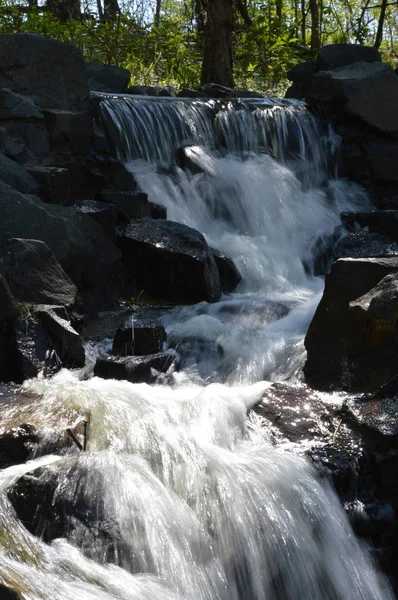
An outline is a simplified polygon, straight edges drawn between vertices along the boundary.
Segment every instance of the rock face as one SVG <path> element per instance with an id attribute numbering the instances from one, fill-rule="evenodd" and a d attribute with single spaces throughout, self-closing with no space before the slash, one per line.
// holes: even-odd
<path id="1" fill-rule="evenodd" d="M 342 222 L 349 230 L 354 231 L 360 228 L 366 227 L 370 232 L 384 235 L 398 242 L 398 210 L 377 210 L 372 212 L 348 212 L 340 214 Z"/>
<path id="2" fill-rule="evenodd" d="M 358 392 L 373 391 L 394 377 L 397 373 L 398 355 L 398 331 L 396 324 L 395 306 L 397 301 L 398 258 L 393 258 L 379 259 L 341 259 L 334 264 L 326 279 L 324 294 L 309 328 L 305 341 L 307 352 L 307 360 L 304 370 L 306 380 L 313 388 L 326 390 L 339 389 Z"/>
<path id="3" fill-rule="evenodd" d="M 171 221 L 161 220 L 140 219 L 129 224 L 122 233 L 121 244 L 124 262 L 127 268 L 137 281 L 137 285 L 156 298 L 181 303 L 194 303 L 203 300 L 211 302 L 215 301 L 221 296 L 221 287 L 219 275 L 213 256 L 202 234 L 192 228 Z"/>
<path id="4" fill-rule="evenodd" d="M 354 44 L 332 44 L 324 46 L 320 49 L 317 64 L 318 62 L 318 70 L 329 70 L 347 66 L 348 65 L 359 62 L 366 62 L 370 63 L 377 62 L 381 62 L 381 58 L 380 54 L 376 48 L 372 46 L 365 46 Z"/>
<path id="5" fill-rule="evenodd" d="M 0 183 L 0 209 L 2 217 L 2 226 L 0 230 L 0 244 L 4 244 L 11 238 L 20 238 L 41 240 L 46 243 L 79 290 L 89 293 L 97 291 L 104 291 L 108 284 L 112 272 L 120 258 L 120 252 L 105 235 L 101 227 L 92 221 L 88 216 L 79 214 L 73 208 L 63 207 L 42 203 L 38 198 L 25 196 Z"/>
<path id="6" fill-rule="evenodd" d="M 22 96 L 6 88 L 0 89 L 0 119 L 21 119 L 34 118 L 42 120 L 44 119 L 43 113 L 41 112 L 30 98 Z"/>
<path id="7" fill-rule="evenodd" d="M 334 111 L 338 106 L 344 108 L 344 112 L 360 118 L 367 124 L 384 133 L 398 133 L 398 115 L 395 107 L 398 102 L 398 79 L 392 67 L 388 64 L 360 62 L 329 71 L 319 71 L 312 80 L 309 97 L 313 99 L 332 106 Z"/>
<path id="8" fill-rule="evenodd" d="M 60 360 L 64 366 L 71 367 L 75 366 L 82 367 L 85 363 L 85 353 L 80 336 L 73 328 L 70 323 L 68 316 L 64 308 L 60 307 L 40 305 L 35 308 L 35 314 L 38 319 L 50 338 Z"/>
<path id="9" fill-rule="evenodd" d="M 364 231 L 358 231 L 349 234 L 338 243 L 333 253 L 335 258 L 374 258 L 393 257 L 398 256 L 398 243 L 383 235 L 376 233 L 372 233 Z"/>
<path id="10" fill-rule="evenodd" d="M 22 193 L 31 194 L 35 195 L 39 193 L 39 185 L 23 166 L 1 154 L 0 155 L 0 180 L 14 189 Z"/>
<path id="11" fill-rule="evenodd" d="M 241 280 L 241 275 L 233 261 L 228 257 L 222 253 L 212 248 L 211 250 L 214 256 L 215 262 L 219 272 L 221 284 L 221 288 L 224 293 L 229 293 L 235 290 Z"/>
<path id="12" fill-rule="evenodd" d="M 130 72 L 126 69 L 112 65 L 90 62 L 85 62 L 85 70 L 89 86 L 91 91 L 103 92 L 121 94 L 126 93 L 131 76 Z"/>
<path id="13" fill-rule="evenodd" d="M 64 271 L 46 244 L 41 241 L 15 238 L 9 240 L 2 249 L 2 257 L 0 261 L 0 270 L 6 277 L 14 296 L 19 302 L 71 306 L 75 304 L 77 296 L 77 288 Z"/>
<path id="14" fill-rule="evenodd" d="M 83 56 L 80 50 L 74 45 L 53 40 L 34 34 L 21 33 L 0 36 L 0 87 L 8 88 L 19 94 L 38 97 L 41 108 L 72 110 L 80 110 L 87 105 L 89 90 L 86 81 Z"/>

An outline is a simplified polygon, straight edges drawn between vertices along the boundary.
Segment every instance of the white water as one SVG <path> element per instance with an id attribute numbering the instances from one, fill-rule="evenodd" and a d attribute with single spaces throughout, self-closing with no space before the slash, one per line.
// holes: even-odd
<path id="1" fill-rule="evenodd" d="M 209 243 L 233 257 L 244 277 L 238 291 L 220 302 L 178 309 L 165 319 L 170 340 L 182 354 L 184 369 L 172 377 L 170 385 L 149 386 L 93 379 L 81 383 L 65 370 L 52 379 L 27 382 L 24 388 L 40 397 L 0 408 L 2 426 L 26 422 L 62 431 L 85 417 L 90 420 L 88 453 L 71 452 L 66 458 L 48 457 L 0 473 L 0 578 L 20 590 L 28 600 L 114 599 L 189 600 L 387 600 L 392 596 L 352 531 L 333 491 L 304 460 L 271 444 L 258 416 L 247 414 L 269 384 L 261 379 L 299 378 L 303 355 L 303 337 L 321 292 L 322 280 L 309 274 L 315 237 L 329 238 L 339 221 L 339 212 L 367 202 L 357 189 L 337 181 L 326 182 L 325 144 L 320 131 L 311 148 L 304 143 L 294 165 L 285 148 L 279 148 L 279 161 L 260 153 L 225 155 L 199 151 L 196 159 L 203 172 L 193 176 L 175 168 L 172 173 L 158 173 L 156 165 L 129 160 L 141 186 L 151 194 L 151 199 L 167 206 L 170 218 L 195 226 L 205 234 Z M 84 496 L 93 515 L 100 515 L 97 525 L 89 529 L 76 517 L 69 538 L 45 544 L 27 532 L 12 512 L 5 490 L 24 473 L 43 464 L 58 476 L 55 497 L 72 503 Z M 157 122 L 150 106 L 140 116 L 150 134 L 144 156 L 155 159 L 161 144 L 148 124 Z M 251 123 L 250 114 L 230 115 L 227 110 L 219 118 L 229 132 L 225 119 Z M 166 153 L 174 142 L 167 126 L 161 132 Z M 213 132 L 202 111 L 195 109 L 203 130 Z M 285 139 L 281 127 L 274 125 L 279 141 Z M 90 532 L 107 531 L 105 539 Z M 172 104 L 166 104 L 168 113 L 173 116 Z M 186 108 L 177 105 L 179 117 Z"/>

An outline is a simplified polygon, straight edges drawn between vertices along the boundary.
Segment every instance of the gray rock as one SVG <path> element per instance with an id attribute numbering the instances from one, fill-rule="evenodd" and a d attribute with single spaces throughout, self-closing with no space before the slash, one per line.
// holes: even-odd
<path id="1" fill-rule="evenodd" d="M 346 236 L 338 243 L 334 250 L 333 255 L 335 259 L 344 258 L 374 258 L 393 257 L 398 256 L 398 243 L 384 235 L 363 231 L 357 231 Z"/>
<path id="2" fill-rule="evenodd" d="M 292 67 L 287 73 L 287 78 L 295 83 L 300 83 L 309 82 L 318 70 L 319 70 L 318 61 L 308 61 L 306 62 L 300 63 Z"/>
<path id="3" fill-rule="evenodd" d="M 205 84 L 200 88 L 207 96 L 213 98 L 217 98 L 234 97 L 235 94 L 233 89 L 218 84 L 211 83 Z"/>
<path id="4" fill-rule="evenodd" d="M 49 248 L 43 241 L 35 240 L 14 238 L 9 240 L 4 246 L 1 251 L 0 270 L 6 278 L 12 292 L 17 301 L 26 303 L 47 304 L 70 306 L 75 304 L 77 297 L 77 288 L 62 268 Z"/>
<path id="5" fill-rule="evenodd" d="M 352 259 L 341 259 L 334 263 L 326 279 L 324 294 L 311 323 L 305 339 L 305 346 L 307 350 L 307 359 L 304 369 L 306 380 L 313 388 L 326 390 L 341 389 L 352 391 L 374 391 L 389 380 L 396 374 L 398 361 L 397 342 L 394 337 L 395 333 L 390 336 L 391 328 L 382 326 L 380 317 L 374 317 L 374 329 L 371 320 L 371 313 L 367 314 L 371 302 L 367 294 L 387 276 L 393 274 L 395 282 L 398 271 L 398 258 L 382 258 Z M 377 298 L 383 290 L 377 289 L 370 293 Z M 369 299 L 369 306 L 364 309 Z"/>
<path id="6" fill-rule="evenodd" d="M 26 147 L 25 141 L 21 138 L 11 136 L 7 136 L 5 146 L 4 152 L 7 158 L 8 158 L 19 164 L 24 165 L 27 161 L 29 153 Z"/>
<path id="7" fill-rule="evenodd" d="M 92 114 L 88 111 L 73 112 L 62 110 L 51 110 L 47 109 L 43 111 L 46 125 L 48 131 L 50 144 L 52 151 L 58 154 L 64 154 L 68 155 L 77 154 L 85 154 L 89 152 L 93 126 L 93 121 Z"/>
<path id="8" fill-rule="evenodd" d="M 64 308 L 60 306 L 57 307 L 53 306 L 39 305 L 34 308 L 35 315 L 49 336 L 60 360 L 64 366 L 77 366 L 82 367 L 85 363 L 85 353 L 81 338 L 71 325 L 66 312 Z"/>
<path id="9" fill-rule="evenodd" d="M 188 88 L 183 88 L 178 92 L 177 96 L 179 97 L 186 98 L 205 98 L 206 94 L 203 92 L 199 90 Z"/>
<path id="10" fill-rule="evenodd" d="M 44 118 L 42 113 L 30 98 L 16 93 L 6 88 L 2 88 L 0 91 L 0 119 L 24 119 L 33 118 L 42 119 Z"/>
<path id="11" fill-rule="evenodd" d="M 25 162 L 32 164 L 40 164 L 47 159 L 50 151 L 48 136 L 44 121 L 37 121 L 37 123 L 17 121 L 10 121 L 9 125 L 7 125 L 7 130 L 10 138 L 19 139 L 23 141 L 26 147 L 26 155 Z"/>
<path id="12" fill-rule="evenodd" d="M 381 62 L 381 58 L 380 54 L 376 48 L 372 46 L 364 46 L 357 44 L 332 44 L 323 46 L 320 50 L 318 60 L 319 70 L 328 70 L 343 67 L 359 62 L 367 62 L 371 63 L 376 62 Z"/>
<path id="13" fill-rule="evenodd" d="M 167 208 L 164 206 L 160 204 L 152 202 L 148 202 L 150 209 L 150 214 L 149 216 L 154 219 L 167 219 Z"/>
<path id="14" fill-rule="evenodd" d="M 121 356 L 132 355 L 136 356 L 156 354 L 163 351 L 163 345 L 166 340 L 166 333 L 164 327 L 155 323 L 146 321 L 138 318 L 133 313 L 117 331 L 113 340 L 112 354 Z"/>
<path id="15" fill-rule="evenodd" d="M 382 132 L 391 134 L 398 133 L 398 112 L 395 108 L 398 104 L 398 79 L 393 69 L 390 65 L 377 62 L 370 63 L 364 62 L 360 62 L 329 71 L 321 71 L 313 77 L 308 96 L 327 105 L 330 109 L 334 111 L 343 109 L 345 113 L 359 117 L 366 123 Z"/>
<path id="16" fill-rule="evenodd" d="M 104 190 L 99 197 L 103 202 L 113 204 L 117 209 L 119 213 L 127 219 L 137 219 L 151 216 L 151 206 L 148 200 L 147 194 L 140 192 L 124 192 L 108 191 Z"/>
<path id="17" fill-rule="evenodd" d="M 0 181 L 21 193 L 31 194 L 36 195 L 39 191 L 39 185 L 26 169 L 17 163 L 1 154 L 0 155 Z"/>
<path id="18" fill-rule="evenodd" d="M 106 379 L 126 380 L 135 383 L 151 383 L 155 382 L 159 372 L 164 374 L 171 368 L 175 361 L 177 355 L 172 351 L 168 351 L 151 355 L 143 356 L 125 357 L 105 356 L 98 359 L 94 369 L 94 375 Z"/>
<path id="19" fill-rule="evenodd" d="M 70 199 L 68 170 L 65 168 L 54 167 L 34 166 L 26 169 L 40 186 L 40 196 L 43 201 L 53 204 L 66 205 L 68 204 Z"/>
<path id="20" fill-rule="evenodd" d="M 104 230 L 109 235 L 113 235 L 117 222 L 119 212 L 115 205 L 103 202 L 92 200 L 80 200 L 75 203 L 74 206 L 78 212 L 85 214 L 97 222 Z"/>
<path id="21" fill-rule="evenodd" d="M 4 184 L 0 184 L 0 212 L 1 216 L 0 245 L 12 238 L 36 239 L 45 242 L 79 290 L 89 294 L 94 294 L 100 301 L 112 280 L 112 272 L 119 263 L 120 252 L 108 239 L 100 226 L 87 216 L 79 214 L 73 207 L 62 207 L 44 203 L 32 196 L 28 197 L 14 191 Z"/>
<path id="22" fill-rule="evenodd" d="M 17 317 L 19 313 L 19 310 L 11 291 L 7 282 L 1 273 L 0 276 L 0 322 L 10 321 Z"/>
<path id="23" fill-rule="evenodd" d="M 21 33 L 4 35 L 0 36 L 0 87 L 4 87 L 23 95 L 38 96 L 40 108 L 52 108 L 70 110 L 80 110 L 88 105 L 89 89 L 87 85 L 82 52 L 75 45 L 50 39 L 36 34 Z"/>
<path id="24" fill-rule="evenodd" d="M 92 62 L 85 62 L 85 70 L 89 86 L 91 91 L 104 92 L 120 94 L 126 93 L 131 76 L 130 72 L 126 69 L 112 65 Z"/>
<path id="25" fill-rule="evenodd" d="M 215 301 L 221 296 L 221 286 L 217 266 L 204 238 L 198 231 L 184 225 L 170 221 L 163 220 L 141 219 L 130 223 L 123 231 L 120 240 L 124 262 L 128 271 L 133 275 L 138 285 L 155 298 L 181 303 L 194 303 L 204 300 L 211 302 Z"/>
<path id="26" fill-rule="evenodd" d="M 368 228 L 369 231 L 373 233 L 378 233 L 391 239 L 398 241 L 398 210 L 377 210 L 370 212 L 347 212 L 341 213 L 341 219 L 343 224 L 351 231 L 355 231 L 361 228 Z"/>
<path id="27" fill-rule="evenodd" d="M 127 89 L 129 94 L 136 95 L 141 95 L 161 97 L 175 97 L 176 95 L 174 87 L 170 86 L 133 86 Z"/>
<path id="28" fill-rule="evenodd" d="M 235 290 L 235 289 L 240 282 L 242 278 L 237 268 L 232 259 L 228 257 L 220 251 L 211 248 L 214 258 L 217 267 L 219 272 L 222 292 L 229 293 Z"/>

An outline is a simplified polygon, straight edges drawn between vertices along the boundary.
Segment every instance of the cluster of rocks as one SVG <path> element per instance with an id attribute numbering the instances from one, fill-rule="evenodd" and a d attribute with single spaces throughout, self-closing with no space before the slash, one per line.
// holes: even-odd
<path id="1" fill-rule="evenodd" d="M 214 254 L 200 233 L 188 227 L 169 221 L 164 207 L 149 201 L 147 195 L 139 190 L 132 174 L 111 155 L 106 139 L 95 124 L 95 105 L 90 98 L 90 90 L 120 93 L 127 90 L 131 75 L 126 69 L 105 65 L 84 62 L 81 51 L 74 45 L 51 40 L 38 35 L 18 34 L 0 36 L 0 203 L 2 218 L 0 233 L 0 322 L 0 381 L 21 382 L 28 377 L 34 377 L 44 368 L 49 372 L 59 366 L 80 367 L 85 364 L 85 349 L 80 333 L 88 315 L 101 309 L 114 308 L 120 298 L 130 298 L 145 289 L 145 297 L 171 303 L 186 303 L 217 300 L 225 289 L 229 291 L 239 283 L 239 275 L 233 273 L 236 282 L 231 284 L 231 261 L 222 255 Z M 170 363 L 170 356 L 154 359 L 159 371 Z M 138 372 L 149 374 L 147 359 L 143 360 Z"/>

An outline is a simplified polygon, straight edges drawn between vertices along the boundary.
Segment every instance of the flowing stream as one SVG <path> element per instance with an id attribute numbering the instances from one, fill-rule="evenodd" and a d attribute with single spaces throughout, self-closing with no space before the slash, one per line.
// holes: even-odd
<path id="1" fill-rule="evenodd" d="M 218 600 L 387 600 L 393 597 L 362 544 L 356 539 L 332 488 L 297 454 L 272 444 L 258 416 L 249 411 L 273 380 L 299 381 L 304 358 L 303 337 L 322 293 L 323 279 L 316 274 L 327 259 L 327 250 L 339 235 L 339 212 L 368 206 L 368 200 L 357 186 L 335 179 L 333 155 L 339 139 L 302 105 L 281 101 L 243 102 L 131 99 L 104 96 L 101 103 L 102 123 L 117 150 L 151 200 L 167 206 L 169 218 L 199 229 L 211 246 L 232 257 L 243 277 L 236 291 L 215 303 L 176 308 L 162 316 L 170 344 L 181 356 L 181 369 L 153 386 L 93 378 L 84 382 L 65 369 L 53 378 L 25 382 L 25 402 L 4 403 L 0 408 L 3 426 L 29 421 L 47 430 L 48 437 L 86 417 L 90 420 L 88 452 L 45 457 L 0 472 L 0 579 L 18 589 L 25 599 Z M 45 542 L 27 532 L 12 510 L 6 490 L 25 473 L 32 473 L 44 484 L 52 482 L 53 502 L 79 508 L 71 516 L 68 536 Z"/>

